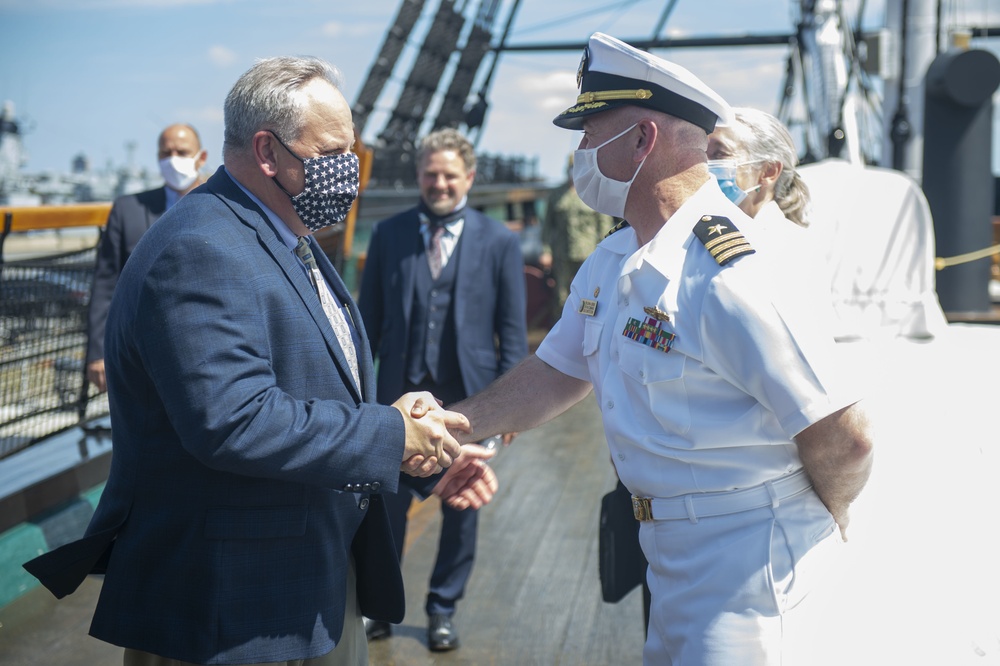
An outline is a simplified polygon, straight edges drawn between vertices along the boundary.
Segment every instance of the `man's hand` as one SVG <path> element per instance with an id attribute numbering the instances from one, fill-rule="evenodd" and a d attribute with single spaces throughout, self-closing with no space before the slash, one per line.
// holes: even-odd
<path id="1" fill-rule="evenodd" d="M 414 476 L 426 477 L 450 466 L 455 458 L 461 453 L 461 448 L 449 429 L 461 433 L 471 432 L 471 428 L 467 419 L 463 415 L 443 409 L 440 403 L 429 392 L 405 394 L 392 405 L 403 415 L 406 432 L 406 440 L 401 471 Z"/>
<path id="2" fill-rule="evenodd" d="M 434 488 L 432 492 L 453 509 L 462 510 L 469 508 L 478 509 L 491 501 L 498 488 L 497 477 L 486 461 L 497 452 L 475 444 L 466 444 L 461 447 L 461 453 Z"/>
<path id="3" fill-rule="evenodd" d="M 101 392 L 107 391 L 105 368 L 105 364 L 103 359 L 96 359 L 87 364 L 86 372 L 87 380 Z"/>

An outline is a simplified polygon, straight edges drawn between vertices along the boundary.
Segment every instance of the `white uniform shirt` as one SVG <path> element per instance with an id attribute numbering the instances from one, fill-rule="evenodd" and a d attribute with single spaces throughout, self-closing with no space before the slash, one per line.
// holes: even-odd
<path id="1" fill-rule="evenodd" d="M 537 357 L 565 374 L 592 382 L 600 406 L 611 455 L 622 481 L 636 496 L 661 497 L 751 487 L 798 470 L 802 466 L 792 437 L 810 425 L 861 397 L 847 388 L 835 361 L 836 349 L 831 336 L 811 321 L 810 303 L 801 303 L 782 287 L 783 280 L 796 280 L 785 273 L 765 234 L 754 232 L 752 220 L 733 206 L 711 179 L 667 221 L 655 237 L 641 249 L 631 228 L 622 229 L 604 240 L 579 270 L 560 319 L 539 347 Z M 737 258 L 725 267 L 720 266 L 691 231 L 704 214 L 728 217 L 742 231 L 758 253 Z M 675 336 L 666 352 L 623 335 L 631 320 Z M 660 322 L 643 310 L 656 308 L 670 318 Z M 594 301 L 597 312 L 591 317 L 580 311 Z"/>

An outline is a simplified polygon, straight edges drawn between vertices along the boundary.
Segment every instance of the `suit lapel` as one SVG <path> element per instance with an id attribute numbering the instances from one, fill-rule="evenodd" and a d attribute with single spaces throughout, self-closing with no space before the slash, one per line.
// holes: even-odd
<path id="1" fill-rule="evenodd" d="M 484 260 L 486 247 L 483 242 L 482 221 L 475 210 L 470 209 L 465 217 L 464 225 L 459 245 L 456 249 L 462 254 L 458 258 L 456 277 L 456 285 L 462 285 L 469 288 L 455 288 L 454 295 L 456 325 L 456 334 L 460 339 L 463 322 L 467 321 L 466 314 L 468 298 L 477 292 L 474 286 L 478 284 Z"/>
<path id="2" fill-rule="evenodd" d="M 399 262 L 401 275 L 401 289 L 402 311 L 404 317 L 405 329 L 408 337 L 410 328 L 410 316 L 414 295 L 415 272 L 418 266 L 417 262 L 426 260 L 423 250 L 423 238 L 420 232 L 420 222 L 419 215 L 415 208 L 412 213 L 412 231 L 408 231 L 397 246 L 402 255 Z"/>
<path id="3" fill-rule="evenodd" d="M 208 182 L 209 188 L 226 203 L 243 222 L 255 229 L 262 244 L 273 260 L 285 274 L 319 328 L 333 359 L 345 377 L 351 378 L 349 364 L 309 278 L 293 251 L 287 247 L 262 210 L 242 192 L 221 167 Z M 351 315 L 356 323 L 360 321 L 360 315 L 345 286 L 326 256 L 315 243 L 309 240 L 316 261 L 331 287 L 338 302 L 349 302 Z M 368 376 L 372 371 L 367 341 L 363 336 L 358 351 L 359 373 L 366 388 L 375 384 Z M 360 403 L 363 397 L 351 379 L 345 382 Z M 362 363 L 367 364 L 367 370 L 362 370 Z"/>

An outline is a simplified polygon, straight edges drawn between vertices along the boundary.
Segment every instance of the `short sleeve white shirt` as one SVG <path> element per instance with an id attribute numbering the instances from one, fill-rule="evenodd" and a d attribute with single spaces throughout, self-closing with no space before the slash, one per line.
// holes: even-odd
<path id="1" fill-rule="evenodd" d="M 561 317 L 537 350 L 539 358 L 567 375 L 592 382 L 601 410 L 610 452 L 621 479 L 633 494 L 655 498 L 750 487 L 798 470 L 802 465 L 792 438 L 806 427 L 861 397 L 837 366 L 837 350 L 831 335 L 810 316 L 811 303 L 802 303 L 799 290 L 785 288 L 796 276 L 787 274 L 777 248 L 710 180 L 671 217 L 649 243 L 639 248 L 634 231 L 627 227 L 606 238 L 578 271 Z M 756 251 L 721 267 L 691 231 L 704 215 L 726 217 L 743 232 Z"/>

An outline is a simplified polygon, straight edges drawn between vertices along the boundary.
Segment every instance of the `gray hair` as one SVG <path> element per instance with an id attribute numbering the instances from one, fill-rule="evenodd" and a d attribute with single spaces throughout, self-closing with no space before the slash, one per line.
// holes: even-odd
<path id="1" fill-rule="evenodd" d="M 431 154 L 443 151 L 454 151 L 461 157 L 465 165 L 467 174 L 476 170 L 476 155 L 471 142 L 457 130 L 452 128 L 444 128 L 430 133 L 420 141 L 417 154 L 417 162 L 418 166 L 422 163 L 425 157 Z"/>
<path id="2" fill-rule="evenodd" d="M 297 93 L 314 79 L 321 78 L 340 90 L 343 75 L 332 65 L 316 57 L 283 56 L 258 60 L 250 69 L 241 76 L 226 97 L 224 105 L 224 152 L 242 152 L 248 149 L 255 133 L 262 130 L 271 130 L 285 142 L 294 142 L 299 136 L 304 126 L 302 98 Z"/>
<path id="3" fill-rule="evenodd" d="M 792 138 L 782 122 L 770 114 L 756 109 L 742 107 L 733 109 L 735 120 L 732 128 L 748 160 L 768 162 L 779 162 L 782 166 L 782 171 L 775 185 L 775 201 L 786 217 L 791 221 L 801 226 L 808 226 L 805 214 L 810 197 L 808 188 L 795 168 L 798 163 L 797 152 Z"/>

